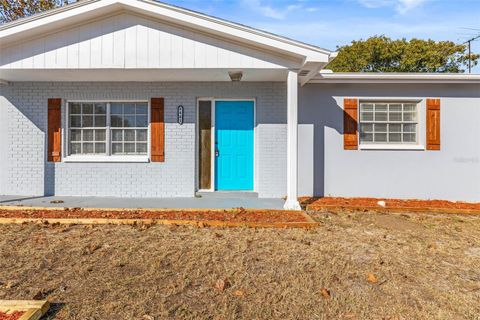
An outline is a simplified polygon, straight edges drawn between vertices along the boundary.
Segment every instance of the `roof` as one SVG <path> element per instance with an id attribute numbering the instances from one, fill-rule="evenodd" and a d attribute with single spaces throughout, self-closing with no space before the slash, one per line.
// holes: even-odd
<path id="1" fill-rule="evenodd" d="M 41 33 L 78 23 L 110 13 L 114 10 L 131 11 L 160 19 L 194 29 L 235 40 L 239 42 L 287 55 L 303 56 L 305 61 L 326 62 L 333 59 L 335 52 L 243 25 L 175 6 L 151 0 L 84 0 L 15 21 L 0 26 L 0 39 L 2 46 L 10 43 L 28 39 Z"/>
<path id="2" fill-rule="evenodd" d="M 480 74 L 442 73 L 334 73 L 328 70 L 319 73 L 309 81 L 312 83 L 460 83 L 465 84 L 470 83 L 475 84 L 480 83 Z"/>

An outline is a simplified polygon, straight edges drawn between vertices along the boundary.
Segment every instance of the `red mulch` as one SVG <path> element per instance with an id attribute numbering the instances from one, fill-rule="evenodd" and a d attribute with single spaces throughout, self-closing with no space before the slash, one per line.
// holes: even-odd
<path id="1" fill-rule="evenodd" d="M 196 211 L 160 211 L 138 210 L 115 211 L 111 210 L 84 210 L 75 208 L 73 209 L 45 210 L 37 209 L 13 210 L 0 210 L 0 218 L 38 218 L 42 219 L 53 218 L 97 218 L 120 219 L 144 219 L 177 220 L 210 221 L 237 222 L 285 223 L 294 222 L 308 222 L 305 216 L 300 212 L 265 210 L 255 210 L 251 211 L 240 208 L 235 210 L 211 211 L 208 210 L 204 211 L 200 210 Z"/>
<path id="2" fill-rule="evenodd" d="M 315 208 L 329 207 L 333 206 L 338 207 L 363 207 L 367 208 L 374 207 L 382 207 L 378 205 L 378 201 L 384 201 L 386 208 L 400 208 L 437 209 L 473 210 L 480 210 L 480 203 L 455 202 L 443 200 L 429 200 L 407 199 L 409 200 L 397 199 L 371 198 L 351 198 L 329 197 L 322 198 L 302 198 L 302 203 L 306 204 L 309 209 L 315 210 Z"/>
<path id="3" fill-rule="evenodd" d="M 3 312 L 0 311 L 0 320 L 16 320 L 20 319 L 20 317 L 26 312 L 20 311 L 15 311 L 9 314 L 7 314 Z"/>

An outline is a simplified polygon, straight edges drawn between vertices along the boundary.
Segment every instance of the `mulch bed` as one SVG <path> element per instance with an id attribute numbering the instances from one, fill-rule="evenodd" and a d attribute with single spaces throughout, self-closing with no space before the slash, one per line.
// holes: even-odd
<path id="1" fill-rule="evenodd" d="M 132 220 L 142 223 L 143 220 L 147 221 L 190 222 L 200 225 L 205 222 L 206 225 L 219 226 L 223 224 L 234 226 L 257 226 L 268 225 L 283 226 L 287 227 L 291 225 L 306 226 L 312 224 L 316 224 L 306 213 L 299 211 L 255 210 L 248 210 L 241 208 L 230 210 L 150 210 L 146 209 L 142 210 L 128 209 L 97 209 L 63 208 L 59 209 L 53 208 L 38 208 L 4 207 L 0 209 L 0 219 L 11 219 L 48 220 L 52 222 L 56 219 L 92 219 L 113 221 L 124 220 Z"/>
<path id="2" fill-rule="evenodd" d="M 0 311 L 0 320 L 16 320 L 20 319 L 20 317 L 26 312 L 20 311 L 14 311 L 8 314 Z"/>
<path id="3" fill-rule="evenodd" d="M 480 203 L 455 202 L 451 201 L 441 200 L 396 199 L 374 198 L 352 198 L 330 197 L 326 197 L 322 198 L 302 198 L 301 200 L 308 210 L 314 211 L 319 210 L 333 208 L 351 208 L 360 209 L 362 208 L 376 210 L 389 209 L 401 211 L 428 211 L 451 212 L 480 213 Z M 382 201 L 386 204 L 384 206 L 380 205 L 378 201 Z"/>

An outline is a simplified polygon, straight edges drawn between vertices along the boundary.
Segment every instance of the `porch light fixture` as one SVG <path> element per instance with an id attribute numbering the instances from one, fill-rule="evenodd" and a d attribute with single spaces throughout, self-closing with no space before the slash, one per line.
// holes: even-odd
<path id="1" fill-rule="evenodd" d="M 241 71 L 231 71 L 230 73 L 229 71 L 229 76 L 232 82 L 237 82 L 241 81 L 241 80 L 243 76 L 243 72 Z"/>

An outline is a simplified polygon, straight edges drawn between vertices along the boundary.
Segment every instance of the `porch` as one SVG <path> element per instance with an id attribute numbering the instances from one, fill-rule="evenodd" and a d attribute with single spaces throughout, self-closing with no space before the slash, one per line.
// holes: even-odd
<path id="1" fill-rule="evenodd" d="M 277 198 L 261 198 L 253 197 L 236 193 L 230 196 L 226 194 L 222 194 L 197 197 L 167 198 L 129 198 L 107 197 L 99 197 L 51 196 L 14 196 L 0 195 L 0 206 L 50 207 L 83 208 L 103 208 L 158 209 L 231 209 L 235 208 L 256 209 L 270 209 L 279 210 L 283 208 L 284 200 Z"/>

